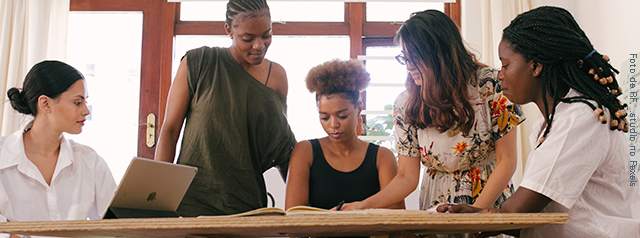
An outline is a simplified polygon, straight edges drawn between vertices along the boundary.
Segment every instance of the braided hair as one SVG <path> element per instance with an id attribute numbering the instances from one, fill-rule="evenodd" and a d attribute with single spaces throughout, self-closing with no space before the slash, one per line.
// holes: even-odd
<path id="1" fill-rule="evenodd" d="M 250 17 L 256 17 L 265 15 L 270 17 L 270 12 L 266 0 L 230 0 L 227 4 L 226 19 L 226 23 L 231 27 L 235 27 L 232 23 L 240 18 Z"/>
<path id="2" fill-rule="evenodd" d="M 555 105 L 560 102 L 570 103 L 579 102 L 584 103 L 591 107 L 602 123 L 606 124 L 603 107 L 608 109 L 611 116 L 610 130 L 628 131 L 628 124 L 626 120 L 626 104 L 622 105 L 618 97 L 622 93 L 614 74 L 619 72 L 609 64 L 609 57 L 602 55 L 595 50 L 588 38 L 570 13 L 564 9 L 555 7 L 543 6 L 518 15 L 503 31 L 503 39 L 509 42 L 515 51 L 523 54 L 525 58 L 542 64 L 542 96 L 545 109 L 544 114 L 547 124 L 539 145 L 544 141 L 551 128 L 556 109 Z M 581 96 L 563 98 L 557 93 L 560 84 L 566 85 L 583 95 Z M 553 99 L 553 109 L 549 113 L 547 98 L 547 92 Z M 595 100 L 595 105 L 591 102 Z"/>

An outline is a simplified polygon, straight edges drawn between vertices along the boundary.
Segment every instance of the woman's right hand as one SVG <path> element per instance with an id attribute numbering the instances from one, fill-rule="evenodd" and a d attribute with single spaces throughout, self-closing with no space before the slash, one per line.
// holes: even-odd
<path id="1" fill-rule="evenodd" d="M 358 201 L 356 202 L 346 203 L 341 206 L 340 211 L 358 210 L 362 210 L 367 208 L 363 202 L 362 201 Z M 331 210 L 335 211 L 337 210 L 337 206 L 331 209 Z"/>
<path id="2" fill-rule="evenodd" d="M 420 160 L 416 157 L 409 157 L 400 155 L 398 158 L 398 172 L 394 178 L 382 189 L 377 193 L 362 201 L 349 203 L 343 205 L 341 210 L 360 210 L 370 208 L 385 208 L 404 200 L 409 194 L 415 190 L 419 182 L 420 170 Z"/>

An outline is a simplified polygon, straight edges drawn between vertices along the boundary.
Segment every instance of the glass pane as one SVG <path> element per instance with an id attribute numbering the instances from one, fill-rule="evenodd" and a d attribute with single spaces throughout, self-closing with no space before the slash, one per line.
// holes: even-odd
<path id="1" fill-rule="evenodd" d="M 367 21 L 381 21 L 402 22 L 408 19 L 411 13 L 425 10 L 429 9 L 433 9 L 441 11 L 444 11 L 444 3 L 440 2 L 418 2 L 420 3 L 412 2 L 367 2 L 366 5 L 367 10 L 366 15 Z"/>
<path id="2" fill-rule="evenodd" d="M 288 1 L 284 2 L 272 1 L 268 2 L 270 8 L 273 21 L 308 21 L 315 22 L 319 21 L 328 22 L 340 22 L 344 21 L 344 2 L 302 2 Z M 225 21 L 226 7 L 226 1 L 218 1 L 214 2 L 181 2 L 180 13 L 180 17 L 182 21 Z"/>
<path id="3" fill-rule="evenodd" d="M 226 17 L 226 7 L 227 3 L 226 1 L 206 2 L 192 2 L 186 1 L 180 3 L 180 20 L 185 21 L 225 21 Z"/>
<path id="4" fill-rule="evenodd" d="M 371 85 L 367 88 L 366 99 L 366 110 L 391 110 L 396 97 L 404 90 L 404 83 L 407 76 L 406 67 L 398 63 L 394 57 L 401 52 L 400 46 L 386 46 L 384 47 L 367 47 L 366 52 L 366 64 L 367 70 L 371 75 Z"/>
<path id="5" fill-rule="evenodd" d="M 69 16 L 67 62 L 82 72 L 87 80 L 89 97 L 88 102 L 91 113 L 88 117 L 82 133 L 78 135 L 64 135 L 78 142 L 90 146 L 101 156 L 105 159 L 118 183 L 125 171 L 132 157 L 137 154 L 138 127 L 142 30 L 142 13 L 128 13 L 70 12 Z"/>
<path id="6" fill-rule="evenodd" d="M 283 2 L 269 1 L 268 3 L 271 11 L 272 21 L 295 21 L 318 22 L 344 22 L 344 2 L 297 2 L 289 1 Z"/>
<path id="7" fill-rule="evenodd" d="M 327 136 L 320 124 L 314 95 L 307 90 L 304 79 L 311 68 L 321 63 L 335 58 L 348 59 L 350 51 L 350 42 L 348 37 L 320 36 L 275 36 L 267 54 L 267 58 L 282 65 L 287 72 L 289 87 L 287 100 L 288 108 L 288 121 L 298 141 Z M 204 45 L 226 47 L 230 46 L 231 42 L 227 36 L 220 37 L 210 36 L 177 36 L 175 46 L 174 69 L 176 69 L 180 59 L 189 49 L 200 47 Z M 275 197 L 276 207 L 284 208 L 285 184 L 276 169 L 270 169 L 264 174 L 267 185 L 267 190 Z M 315 46 L 332 46 L 330 47 L 313 47 Z"/>
<path id="8" fill-rule="evenodd" d="M 382 87 L 370 86 L 367 88 L 366 105 L 366 110 L 385 110 L 390 106 L 392 107 L 398 95 L 405 90 L 404 86 L 386 86 Z"/>
<path id="9" fill-rule="evenodd" d="M 393 84 L 404 85 L 405 80 L 407 75 L 406 70 L 406 66 L 399 64 L 395 58 L 395 57 L 402 52 L 400 46 L 391 46 L 387 47 L 368 47 L 366 51 L 366 56 L 371 58 L 366 60 L 367 69 L 371 76 L 371 84 Z"/>

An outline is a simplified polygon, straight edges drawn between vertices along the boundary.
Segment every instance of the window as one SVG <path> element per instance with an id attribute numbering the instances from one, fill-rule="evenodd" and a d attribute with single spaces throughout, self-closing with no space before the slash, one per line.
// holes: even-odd
<path id="1" fill-rule="evenodd" d="M 344 19 L 344 2 L 318 2 L 288 1 L 284 2 L 280 1 L 269 1 L 268 3 L 271 13 L 272 21 L 281 22 L 293 21 L 302 22 L 342 22 Z M 212 2 L 182 2 L 180 12 L 180 21 L 225 21 L 226 5 L 226 1 L 216 1 Z"/>
<path id="2" fill-rule="evenodd" d="M 404 82 L 407 76 L 405 67 L 397 63 L 394 57 L 399 54 L 401 50 L 399 46 L 377 46 L 366 48 L 366 56 L 360 58 L 366 60 L 366 66 L 368 71 L 371 75 L 371 83 L 366 92 L 366 108 L 363 112 L 366 118 L 362 139 L 387 147 L 395 153 L 393 122 L 392 108 L 396 98 L 400 93 L 404 91 Z"/>
<path id="3" fill-rule="evenodd" d="M 70 0 L 70 10 L 77 11 L 141 11 L 144 15 L 144 27 L 142 23 L 142 14 L 137 13 L 139 19 L 127 21 L 123 26 L 118 20 L 108 19 L 89 24 L 102 32 L 93 33 L 82 27 L 73 30 L 71 24 L 87 20 L 70 18 L 70 31 L 76 31 L 76 36 L 69 35 L 69 44 L 91 53 L 85 54 L 101 57 L 91 51 L 97 49 L 116 49 L 106 53 L 120 56 L 110 64 L 116 64 L 123 72 L 109 72 L 114 76 L 104 76 L 105 63 L 101 61 L 78 61 L 69 53 L 69 62 L 100 82 L 89 81 L 90 98 L 92 117 L 82 134 L 92 138 L 136 138 L 134 142 L 123 142 L 130 146 L 137 145 L 137 156 L 152 158 L 154 148 L 148 148 L 143 141 L 145 136 L 143 127 L 139 127 L 148 113 L 154 113 L 162 120 L 170 83 L 177 68 L 177 62 L 187 50 L 205 45 L 212 46 L 229 46 L 230 42 L 222 27 L 225 18 L 226 0 L 186 2 L 136 0 L 120 1 L 88 0 Z M 354 58 L 358 55 L 364 55 L 363 41 L 370 39 L 388 39 L 394 36 L 400 22 L 406 20 L 410 13 L 430 8 L 442 10 L 460 24 L 460 3 L 404 3 L 390 0 L 386 2 L 346 2 L 336 0 L 318 1 L 287 1 L 269 0 L 274 26 L 274 40 L 266 57 L 281 64 L 287 70 L 289 81 L 288 112 L 291 126 L 298 140 L 321 137 L 326 135 L 319 124 L 314 96 L 304 87 L 304 77 L 310 68 L 322 62 L 335 58 Z M 394 62 L 392 57 L 398 54 L 399 50 L 382 46 L 366 47 L 366 57 L 379 56 L 383 59 L 366 58 L 367 66 L 372 75 L 372 83 L 368 90 L 366 120 L 375 122 L 372 128 L 390 117 L 388 108 L 402 90 L 406 74 L 404 68 Z M 112 80 L 123 83 L 125 78 L 133 85 L 118 88 L 118 97 L 134 93 L 138 98 L 125 99 L 127 105 L 141 105 L 137 112 L 123 112 L 132 116 L 131 122 L 120 122 L 121 117 L 114 122 L 130 132 L 138 131 L 138 136 L 104 136 L 91 130 L 92 124 L 103 117 L 101 113 L 106 108 L 97 102 L 98 94 L 92 88 L 107 86 L 99 84 Z M 268 191 L 277 196 L 284 195 L 284 185 L 276 170 L 269 170 L 265 175 Z M 119 151 L 126 147 L 113 147 L 101 148 L 98 142 L 77 141 L 93 146 L 108 162 L 118 181 L 120 176 L 103 150 Z M 120 40 L 143 47 L 116 54 L 117 49 L 127 48 Z M 112 157 L 128 161 L 135 152 L 129 151 Z M 417 209 L 415 199 L 410 195 L 407 199 L 407 209 Z M 276 197 L 276 207 L 283 207 L 284 197 Z M 392 134 L 388 127 L 376 130 Z M 375 133 L 371 129 L 362 131 L 369 136 Z M 377 65 L 383 65 L 390 72 L 381 71 Z M 137 66 L 124 65 L 131 61 L 137 61 Z M 105 90 L 111 93 L 110 100 L 114 100 L 115 91 Z M 115 26 L 120 31 L 111 31 L 110 26 Z M 110 115 L 124 115 L 120 110 Z M 391 136 L 386 135 L 385 143 L 389 143 Z M 81 46 L 87 42 L 94 42 L 89 46 Z M 116 36 L 111 41 L 107 36 Z M 132 31 L 128 27 L 139 27 Z M 367 18 L 360 18 L 366 12 Z M 303 115 L 299 119 L 295 115 Z"/>
<path id="4" fill-rule="evenodd" d="M 137 149 L 138 115 L 139 103 L 142 30 L 142 14 L 138 12 L 119 13 L 109 12 L 71 12 L 69 16 L 67 62 L 83 73 L 86 78 L 89 96 L 87 100 L 91 112 L 81 134 L 75 135 L 65 135 L 66 137 L 83 144 L 91 146 L 107 162 L 117 182 L 119 182 L 131 159 L 136 153 Z"/>
<path id="5" fill-rule="evenodd" d="M 180 21 L 225 21 L 226 6 L 226 2 L 222 1 L 217 1 L 215 2 L 184 2 L 180 3 Z"/>
<path id="6" fill-rule="evenodd" d="M 374 22 L 380 22 L 378 21 L 387 22 L 403 22 L 408 19 L 411 13 L 425 10 L 429 9 L 433 9 L 445 12 L 444 11 L 444 4 L 441 2 L 366 2 L 367 14 L 367 21 Z"/>

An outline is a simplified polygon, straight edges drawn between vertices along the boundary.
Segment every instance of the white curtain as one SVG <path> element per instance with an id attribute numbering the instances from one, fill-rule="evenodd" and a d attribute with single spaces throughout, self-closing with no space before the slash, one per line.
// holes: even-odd
<path id="1" fill-rule="evenodd" d="M 502 36 L 502 30 L 519 14 L 534 8 L 531 0 L 462 0 L 462 32 L 463 38 L 472 52 L 478 57 L 479 61 L 495 68 L 499 68 L 501 65 L 498 55 L 498 46 Z M 538 109 L 533 103 L 522 106 L 527 119 L 518 127 L 518 166 L 512 180 L 516 187 L 520 183 L 526 162 L 526 158 L 531 149 L 529 145 L 528 137 L 531 132 L 533 123 L 540 114 Z"/>
<path id="2" fill-rule="evenodd" d="M 0 110 L 2 114 L 0 118 L 0 135 L 7 135 L 21 128 L 29 119 L 14 111 L 7 99 L 6 92 L 11 87 L 21 87 L 25 76 L 30 68 L 35 64 L 46 59 L 64 60 L 66 56 L 67 26 L 70 0 L 0 0 L 0 93 L 2 93 L 3 103 L 0 103 Z"/>

